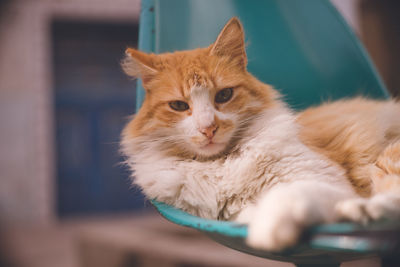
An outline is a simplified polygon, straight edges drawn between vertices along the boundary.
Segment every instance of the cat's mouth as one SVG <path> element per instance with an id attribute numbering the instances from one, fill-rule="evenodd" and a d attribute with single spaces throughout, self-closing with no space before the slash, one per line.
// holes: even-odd
<path id="1" fill-rule="evenodd" d="M 209 143 L 203 146 L 203 148 L 208 149 L 206 148 L 210 148 L 214 146 L 221 145 L 218 143 L 216 143 L 212 141 L 209 142 Z"/>

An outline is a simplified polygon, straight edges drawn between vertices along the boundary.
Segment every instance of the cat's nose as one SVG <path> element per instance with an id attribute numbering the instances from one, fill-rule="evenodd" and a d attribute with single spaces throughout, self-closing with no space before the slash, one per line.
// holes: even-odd
<path id="1" fill-rule="evenodd" d="M 213 137 L 218 129 L 218 126 L 214 124 L 213 124 L 209 126 L 199 130 L 200 132 L 208 138 L 210 139 L 213 138 Z"/>

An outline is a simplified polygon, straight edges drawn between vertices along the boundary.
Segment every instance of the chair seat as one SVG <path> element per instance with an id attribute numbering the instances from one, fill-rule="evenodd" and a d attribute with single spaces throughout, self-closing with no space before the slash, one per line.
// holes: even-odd
<path id="1" fill-rule="evenodd" d="M 210 220 L 194 216 L 161 202 L 151 201 L 161 215 L 171 222 L 184 226 L 196 229 L 204 233 L 216 241 L 224 245 L 237 250 L 257 256 L 274 260 L 292 262 L 299 265 L 304 264 L 325 264 L 339 265 L 341 262 L 377 256 L 383 256 L 396 254 L 400 253 L 400 221 L 383 221 L 371 223 L 367 225 L 363 225 L 345 222 L 339 223 L 318 225 L 310 228 L 304 234 L 298 245 L 280 253 L 274 253 L 253 249 L 245 244 L 245 239 L 247 235 L 247 226 L 239 224 L 233 222 Z"/>

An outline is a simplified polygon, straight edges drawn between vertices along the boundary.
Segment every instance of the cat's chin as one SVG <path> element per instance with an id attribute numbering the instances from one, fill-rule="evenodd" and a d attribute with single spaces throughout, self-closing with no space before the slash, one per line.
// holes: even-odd
<path id="1" fill-rule="evenodd" d="M 225 150 L 226 144 L 222 143 L 209 143 L 209 144 L 199 147 L 196 149 L 197 154 L 201 156 L 202 157 L 211 158 L 219 155 Z"/>

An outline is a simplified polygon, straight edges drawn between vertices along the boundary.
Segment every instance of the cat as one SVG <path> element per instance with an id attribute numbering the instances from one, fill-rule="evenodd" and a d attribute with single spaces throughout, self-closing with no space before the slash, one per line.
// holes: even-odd
<path id="1" fill-rule="evenodd" d="M 213 44 L 205 48 L 153 55 L 128 47 L 122 66 L 127 75 L 141 78 L 146 94 L 142 107 L 122 132 L 121 149 L 132 172 L 134 184 L 138 185 L 147 197 L 166 203 L 203 218 L 235 221 L 250 225 L 246 242 L 255 248 L 273 251 L 278 251 L 294 245 L 305 228 L 313 224 L 338 221 L 344 219 L 362 223 L 383 218 L 400 218 L 400 104 L 394 100 L 380 101 L 358 98 L 338 101 L 311 108 L 296 114 L 282 101 L 279 93 L 269 85 L 261 82 L 248 72 L 243 28 L 238 18 L 232 18 L 224 27 Z"/>

